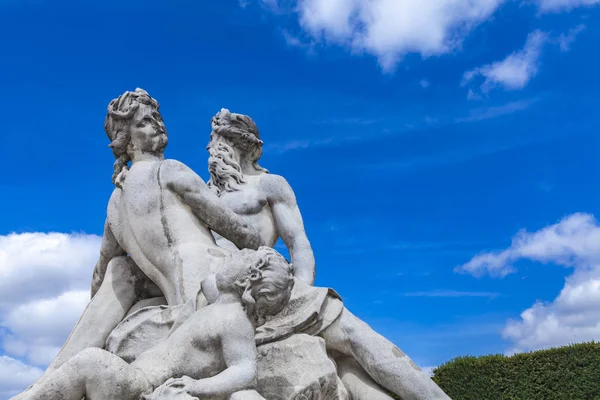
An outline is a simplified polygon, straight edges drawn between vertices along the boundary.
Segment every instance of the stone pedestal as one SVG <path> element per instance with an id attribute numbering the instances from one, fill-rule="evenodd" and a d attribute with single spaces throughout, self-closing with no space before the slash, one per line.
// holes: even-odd
<path id="1" fill-rule="evenodd" d="M 304 334 L 296 334 L 284 340 L 259 346 L 258 369 L 258 392 L 267 399 L 272 400 L 349 400 L 349 396 L 338 377 L 335 365 L 327 356 L 324 339 Z"/>

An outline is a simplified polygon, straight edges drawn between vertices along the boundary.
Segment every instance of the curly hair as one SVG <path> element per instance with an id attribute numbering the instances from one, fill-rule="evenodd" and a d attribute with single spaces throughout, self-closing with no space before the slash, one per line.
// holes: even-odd
<path id="1" fill-rule="evenodd" d="M 262 154 L 262 150 L 263 142 L 260 138 L 260 134 L 256 124 L 249 116 L 240 114 L 232 113 L 228 110 L 223 108 L 211 120 L 212 132 L 211 137 L 215 134 L 226 138 L 250 160 L 258 171 L 269 172 L 257 164 Z"/>
<path id="2" fill-rule="evenodd" d="M 281 311 L 289 301 L 294 283 L 294 268 L 282 255 L 272 248 L 262 246 L 257 250 L 245 249 L 234 252 L 229 255 L 225 266 L 217 276 L 217 288 L 221 291 L 226 290 L 224 280 L 236 282 L 235 287 L 238 294 L 250 319 L 258 326 L 262 325 L 265 321 L 267 316 L 275 315 Z"/>
<path id="3" fill-rule="evenodd" d="M 119 188 L 124 179 L 128 169 L 127 165 L 131 159 L 127 152 L 128 146 L 130 142 L 130 133 L 129 126 L 130 122 L 138 108 L 143 104 L 154 108 L 158 111 L 160 107 L 159 103 L 153 98 L 143 89 L 137 88 L 134 92 L 127 91 L 117 98 L 112 100 L 109 104 L 105 121 L 104 128 L 107 135 L 111 142 L 109 146 L 111 148 L 116 160 L 113 167 L 114 171 L 112 178 L 112 182 Z"/>

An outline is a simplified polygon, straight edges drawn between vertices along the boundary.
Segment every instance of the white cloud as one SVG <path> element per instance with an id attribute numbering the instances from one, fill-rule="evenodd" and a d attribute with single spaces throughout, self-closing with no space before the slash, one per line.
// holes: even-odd
<path id="1" fill-rule="evenodd" d="M 48 365 L 56 355 L 76 323 L 90 299 L 89 291 L 70 291 L 51 299 L 37 300 L 20 305 L 8 313 L 3 319 L 2 325 L 11 332 L 3 339 L 3 348 L 6 353 L 29 360 L 32 364 L 43 366 Z"/>
<path id="2" fill-rule="evenodd" d="M 0 236 L 0 312 L 16 305 L 35 300 L 55 297 L 69 290 L 82 290 L 89 289 L 93 267 L 99 254 L 101 238 L 95 235 L 52 233 L 23 233 Z"/>
<path id="3" fill-rule="evenodd" d="M 42 373 L 41 369 L 29 366 L 13 358 L 5 356 L 0 356 L 0 398 L 9 398 L 15 395 L 36 380 Z"/>
<path id="4" fill-rule="evenodd" d="M 475 276 L 480 276 L 487 273 L 492 276 L 503 277 L 515 271 L 512 263 L 520 259 L 526 259 L 546 263 L 550 262 L 568 266 L 590 266 L 600 261 L 600 228 L 593 216 L 588 214 L 577 213 L 566 217 L 557 223 L 546 227 L 536 232 L 532 233 L 522 230 L 513 238 L 511 246 L 504 251 L 483 253 L 476 256 L 464 265 L 457 267 L 456 271 L 469 273 Z"/>
<path id="5" fill-rule="evenodd" d="M 600 4 L 600 0 L 536 0 L 541 12 L 553 12 L 569 10 L 579 7 L 587 7 L 596 5 Z"/>
<path id="6" fill-rule="evenodd" d="M 460 49 L 463 41 L 475 27 L 489 19 L 506 0 L 285 0 L 257 0 L 263 7 L 280 16 L 288 11 L 297 15 L 300 28 L 307 40 L 284 29 L 284 38 L 289 45 L 306 49 L 313 54 L 316 43 L 339 45 L 345 47 L 354 54 L 366 53 L 375 56 L 384 72 L 392 72 L 406 54 L 413 53 L 426 57 L 442 55 Z M 503 61 L 486 66 L 495 69 L 489 71 L 492 83 L 495 75 L 499 83 L 508 87 L 523 87 L 537 72 L 535 46 L 540 44 L 533 43 L 530 54 L 516 54 Z M 535 3 L 542 12 L 568 11 L 573 8 L 599 4 L 600 0 L 520 0 L 524 3 Z M 251 0 L 240 0 L 241 6 L 245 8 Z"/>
<path id="7" fill-rule="evenodd" d="M 0 398 L 9 397 L 16 391 L 22 390 L 34 381 L 41 373 L 40 367 L 45 367 L 54 357 L 65 341 L 89 300 L 89 290 L 93 268 L 98 257 L 101 238 L 94 235 L 51 233 L 24 233 L 0 236 L 0 354 L 5 353 L 0 359 Z M 23 360 L 26 364 L 11 357 Z"/>
<path id="8" fill-rule="evenodd" d="M 539 67 L 539 61 L 544 44 L 548 41 L 548 35 L 538 30 L 529 34 L 524 48 L 509 55 L 504 59 L 466 72 L 463 77 L 463 86 L 471 82 L 476 78 L 482 76 L 484 80 L 480 87 L 481 91 L 485 93 L 498 86 L 502 86 L 505 90 L 516 90 L 524 88 L 531 79 L 537 74 Z M 475 96 L 471 90 L 469 97 Z"/>
<path id="9" fill-rule="evenodd" d="M 448 53 L 458 48 L 465 37 L 473 27 L 489 18 L 504 0 L 310 0 L 296 0 L 294 9 L 298 16 L 301 27 L 313 41 L 330 43 L 345 46 L 355 53 L 366 53 L 376 56 L 382 68 L 386 71 L 391 72 L 406 53 L 418 53 L 425 57 Z"/>
<path id="10" fill-rule="evenodd" d="M 522 312 L 519 320 L 512 320 L 508 322 L 502 333 L 503 337 L 511 343 L 508 353 L 512 353 L 552 347 L 593 340 L 598 341 L 600 337 L 600 271 L 596 269 L 592 271 L 577 271 L 566 279 L 565 285 L 558 296 L 552 302 L 546 303 L 537 301 L 533 306 Z"/>
<path id="11" fill-rule="evenodd" d="M 513 263 L 521 258 L 544 263 L 551 263 L 574 268 L 574 273 L 566 279 L 565 285 L 558 296 L 551 302 L 536 302 L 533 306 L 522 312 L 519 319 L 509 321 L 503 331 L 503 337 L 511 343 L 508 353 L 532 350 L 578 342 L 600 339 L 600 245 L 600 226 L 594 217 L 588 214 L 577 213 L 568 216 L 556 223 L 532 233 L 521 231 L 513 238 L 512 245 L 506 250 L 480 254 L 456 270 L 479 276 L 486 273 L 495 276 L 503 276 L 514 271 Z"/>

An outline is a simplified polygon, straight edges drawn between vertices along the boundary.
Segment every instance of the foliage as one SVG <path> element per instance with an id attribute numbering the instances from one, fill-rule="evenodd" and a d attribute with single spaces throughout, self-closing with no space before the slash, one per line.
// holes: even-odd
<path id="1" fill-rule="evenodd" d="M 480 357 L 460 357 L 452 360 L 435 369 L 433 380 L 454 400 L 583 400 L 600 399 L 600 343 L 591 342 L 513 355 L 509 357 L 501 355 L 492 355 Z"/>

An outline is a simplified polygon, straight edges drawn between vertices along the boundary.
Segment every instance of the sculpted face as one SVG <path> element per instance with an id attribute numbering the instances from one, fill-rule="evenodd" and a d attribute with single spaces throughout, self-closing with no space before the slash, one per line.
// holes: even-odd
<path id="1" fill-rule="evenodd" d="M 293 268 L 280 254 L 273 249 L 261 246 L 257 251 L 245 249 L 231 254 L 223 267 L 216 275 L 215 279 L 217 288 L 220 293 L 226 292 L 239 294 L 246 309 L 258 325 L 264 323 L 266 316 L 275 315 L 281 311 L 289 301 L 294 282 Z"/>
<path id="2" fill-rule="evenodd" d="M 168 142 L 166 130 L 161 114 L 154 107 L 147 105 L 140 105 L 130 122 L 130 135 L 131 145 L 133 149 L 140 150 L 144 152 L 159 153 L 163 152 Z"/>
<path id="3" fill-rule="evenodd" d="M 261 278 L 251 285 L 250 293 L 256 302 L 256 309 L 259 317 L 263 317 L 267 315 L 275 315 L 282 310 L 289 300 L 293 283 L 293 274 L 290 273 L 289 265 L 286 261 L 273 260 L 260 270 Z"/>

